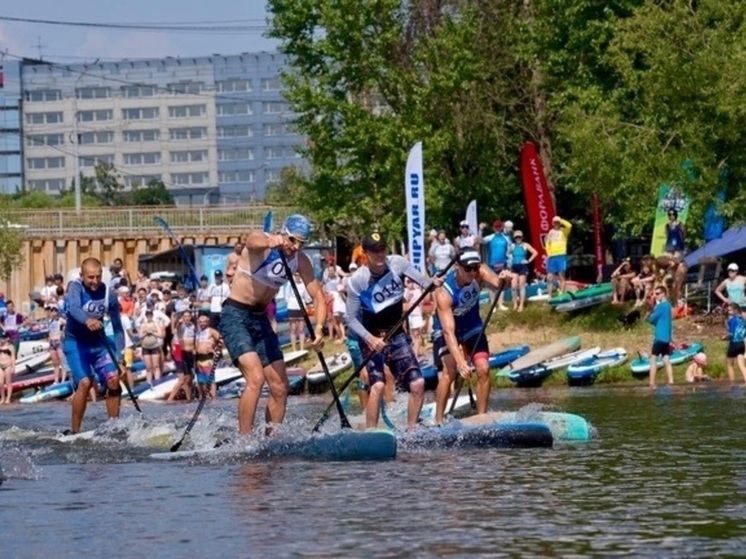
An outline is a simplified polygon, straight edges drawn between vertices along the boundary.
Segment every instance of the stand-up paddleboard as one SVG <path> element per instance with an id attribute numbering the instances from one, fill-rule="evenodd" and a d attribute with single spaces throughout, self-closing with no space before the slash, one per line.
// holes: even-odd
<path id="1" fill-rule="evenodd" d="M 353 366 L 352 358 L 348 352 L 335 353 L 332 357 L 326 359 L 327 368 L 332 379 Z M 326 382 L 326 376 L 322 368 L 320 363 L 319 363 L 307 371 L 306 379 L 309 384 L 317 384 Z"/>
<path id="2" fill-rule="evenodd" d="M 174 460 L 194 458 L 208 458 L 222 456 L 255 460 L 282 458 L 316 460 L 349 461 L 382 460 L 395 458 L 397 450 L 396 436 L 389 430 L 376 430 L 358 431 L 346 429 L 335 433 L 314 435 L 300 439 L 283 438 L 279 436 L 265 439 L 254 447 L 243 449 L 226 446 L 210 449 L 203 449 L 155 453 L 149 456 L 156 460 Z"/>
<path id="3" fill-rule="evenodd" d="M 600 352 L 600 347 L 597 346 L 589 349 L 575 351 L 558 356 L 528 368 L 514 371 L 509 376 L 510 380 L 514 382 L 520 387 L 540 387 L 544 380 L 550 376 L 552 372 L 559 370 L 578 361 L 594 356 Z"/>
<path id="4" fill-rule="evenodd" d="M 610 301 L 612 298 L 612 293 L 605 293 L 592 297 L 588 297 L 581 299 L 573 300 L 568 302 L 555 305 L 554 310 L 558 312 L 570 312 L 597 305 Z"/>
<path id="5" fill-rule="evenodd" d="M 15 366 L 15 375 L 21 375 L 34 372 L 40 369 L 45 363 L 51 359 L 48 352 L 44 352 L 31 355 L 21 360 L 17 360 Z"/>
<path id="6" fill-rule="evenodd" d="M 573 292 L 567 291 L 553 297 L 548 301 L 550 305 L 555 306 L 561 304 L 568 303 L 572 301 L 578 301 L 612 293 L 613 288 L 611 282 L 601 283 L 603 284 L 592 285 Z"/>
<path id="7" fill-rule="evenodd" d="M 703 345 L 699 342 L 694 342 L 690 344 L 683 344 L 672 352 L 669 358 L 672 365 L 677 365 L 693 359 L 694 355 L 703 350 Z M 629 363 L 634 377 L 643 378 L 649 375 L 650 361 L 648 356 L 640 356 Z M 664 366 L 662 357 L 657 357 L 656 364 L 658 369 Z"/>
<path id="8" fill-rule="evenodd" d="M 49 341 L 36 340 L 34 341 L 20 341 L 18 351 L 16 357 L 17 362 L 21 361 L 35 355 L 48 352 L 49 350 Z"/>
<path id="9" fill-rule="evenodd" d="M 595 383 L 596 378 L 603 370 L 615 367 L 624 363 L 627 359 L 627 353 L 625 349 L 621 347 L 617 347 L 599 353 L 591 357 L 579 361 L 570 365 L 567 370 L 567 377 L 569 386 L 589 386 Z"/>
<path id="10" fill-rule="evenodd" d="M 309 352 L 308 350 L 299 350 L 295 351 L 283 352 L 283 360 L 285 363 L 287 365 L 295 363 L 299 361 L 307 356 Z"/>
<path id="11" fill-rule="evenodd" d="M 436 403 L 432 402 L 424 405 L 419 416 L 420 420 L 425 423 L 431 423 L 435 420 L 436 408 Z M 470 406 L 470 399 L 467 393 L 459 396 L 454 407 L 454 411 L 466 409 Z M 448 399 L 445 409 L 445 413 L 448 413 L 453 403 L 453 397 Z M 406 417 L 406 408 L 403 408 L 399 415 L 402 415 Z"/>
<path id="12" fill-rule="evenodd" d="M 149 401 L 163 400 L 169 397 L 170 393 L 175 387 L 178 380 L 178 375 L 169 375 L 167 380 L 163 378 L 153 384 L 139 395 L 139 399 Z M 231 367 L 218 367 L 215 371 L 215 382 L 217 386 L 228 383 L 243 376 L 238 368 L 230 366 Z"/>
<path id="13" fill-rule="evenodd" d="M 73 394 L 71 381 L 66 381 L 64 382 L 50 385 L 34 393 L 26 395 L 20 398 L 19 402 L 23 404 L 35 403 L 39 403 L 67 397 Z"/>
<path id="14" fill-rule="evenodd" d="M 590 437 L 590 429 L 587 421 L 582 417 L 575 414 L 558 412 L 534 411 L 529 413 L 497 411 L 472 416 L 460 419 L 461 424 L 468 425 L 510 424 L 529 421 L 542 423 L 548 426 L 555 441 L 580 442 L 588 441 Z"/>
<path id="15" fill-rule="evenodd" d="M 458 421 L 453 421 L 440 427 L 425 428 L 412 432 L 403 433 L 398 436 L 402 449 L 413 450 L 447 449 L 456 448 L 542 448 L 553 447 L 553 437 L 550 429 L 545 423 L 530 422 L 467 426 Z"/>
<path id="16" fill-rule="evenodd" d="M 570 352 L 576 351 L 580 346 L 580 340 L 579 336 L 572 336 L 534 350 L 519 358 L 501 369 L 496 375 L 499 378 L 509 378 L 515 382 L 516 377 L 515 373 L 529 369 L 534 366 L 558 356 L 564 355 Z M 545 376 L 551 373 L 550 370 Z"/>
<path id="17" fill-rule="evenodd" d="M 33 372 L 31 373 L 27 373 L 14 379 L 12 383 L 12 388 L 14 393 L 29 389 L 43 387 L 52 384 L 54 381 L 54 373 L 38 372 Z"/>
<path id="18" fill-rule="evenodd" d="M 546 282 L 539 282 L 537 283 L 532 283 L 525 286 L 527 300 L 540 294 L 545 294 L 547 291 L 547 286 Z M 503 298 L 504 302 L 508 302 L 512 301 L 513 297 L 513 292 L 512 288 L 509 288 L 503 291 L 504 295 Z"/>
<path id="19" fill-rule="evenodd" d="M 489 368 L 500 368 L 505 366 L 529 353 L 530 349 L 528 345 L 519 345 L 501 351 L 496 353 L 490 354 L 489 359 Z"/>

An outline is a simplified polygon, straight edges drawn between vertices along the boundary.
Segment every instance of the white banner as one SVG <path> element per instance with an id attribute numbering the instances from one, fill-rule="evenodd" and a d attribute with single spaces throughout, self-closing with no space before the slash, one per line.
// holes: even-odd
<path id="1" fill-rule="evenodd" d="M 408 157 L 405 174 L 405 192 L 407 215 L 408 254 L 411 262 L 420 272 L 425 273 L 425 262 L 426 258 L 424 232 L 425 220 L 425 197 L 422 152 L 422 143 L 418 142 L 411 150 Z"/>
<path id="2" fill-rule="evenodd" d="M 477 200 L 472 200 L 469 204 L 466 211 L 465 220 L 468 222 L 470 230 L 470 234 L 474 235 L 479 237 L 478 221 L 477 216 Z"/>

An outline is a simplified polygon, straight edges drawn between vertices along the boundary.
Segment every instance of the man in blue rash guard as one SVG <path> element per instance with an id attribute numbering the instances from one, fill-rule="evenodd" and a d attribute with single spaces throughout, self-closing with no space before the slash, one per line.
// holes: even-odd
<path id="1" fill-rule="evenodd" d="M 383 339 L 403 316 L 404 276 L 426 289 L 433 282 L 437 286 L 442 285 L 442 278 L 436 277 L 431 280 L 416 269 L 409 260 L 397 255 L 386 255 L 387 244 L 379 233 L 373 233 L 366 236 L 362 243 L 368 263 L 360 268 L 348 279 L 346 313 L 345 320 L 349 328 L 360 341 L 360 347 L 364 358 L 374 353 L 367 366 L 369 378 L 370 392 L 366 409 L 366 428 L 376 428 L 378 423 L 380 402 L 384 387 L 384 365 L 388 365 L 398 384 L 408 387 L 410 394 L 408 408 L 408 428 L 412 430 L 416 426 L 424 399 L 424 380 L 421 375 L 418 359 L 412 348 L 411 340 L 400 325 L 387 342 Z"/>
<path id="2" fill-rule="evenodd" d="M 119 303 L 116 294 L 102 281 L 102 266 L 100 261 L 94 258 L 86 258 L 81 265 L 80 278 L 69 284 L 66 296 L 66 313 L 67 319 L 63 344 L 63 348 L 71 373 L 74 392 L 72 400 L 72 433 L 79 433 L 86 408 L 88 395 L 97 378 L 99 383 L 107 388 L 106 405 L 108 417 L 115 418 L 119 416 L 121 393 L 119 378 L 119 369 L 116 363 L 112 360 L 106 345 L 108 341 L 104 333 L 103 318 L 108 314 L 113 328 L 115 343 L 114 354 L 120 356 L 124 348 L 124 333 L 120 317 Z"/>
<path id="3" fill-rule="evenodd" d="M 323 289 L 315 277 L 310 259 L 301 249 L 310 240 L 311 224 L 305 216 L 294 214 L 286 218 L 278 235 L 253 230 L 245 239 L 245 247 L 237 261 L 229 298 L 223 304 L 219 329 L 231 358 L 246 380 L 246 387 L 238 403 L 239 434 L 244 435 L 252 434 L 255 416 L 264 383 L 268 384 L 270 393 L 265 412 L 266 424 L 280 424 L 285 416 L 289 387 L 286 369 L 277 335 L 271 326 L 265 309 L 289 279 L 279 251 L 284 254 L 291 273 L 298 272 L 314 302 L 316 323 L 313 349 L 318 352 L 323 349 L 324 339 L 322 328 L 327 319 Z"/>

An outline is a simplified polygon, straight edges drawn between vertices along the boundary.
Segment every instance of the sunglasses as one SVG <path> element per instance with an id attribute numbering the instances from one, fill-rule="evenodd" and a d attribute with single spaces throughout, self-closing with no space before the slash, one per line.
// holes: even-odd
<path id="1" fill-rule="evenodd" d="M 305 243 L 305 241 L 293 236 L 289 235 L 288 238 L 289 242 L 293 245 L 298 246 L 303 246 Z"/>
<path id="2" fill-rule="evenodd" d="M 463 266 L 463 268 L 466 272 L 470 273 L 474 273 L 478 271 L 480 267 L 479 265 L 475 266 Z"/>
<path id="3" fill-rule="evenodd" d="M 467 229 L 470 227 L 467 225 L 461 225 L 460 228 L 463 229 Z"/>

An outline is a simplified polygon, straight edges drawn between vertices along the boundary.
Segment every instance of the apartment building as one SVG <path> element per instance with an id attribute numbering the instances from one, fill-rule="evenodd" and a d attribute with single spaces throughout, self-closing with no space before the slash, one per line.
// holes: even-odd
<path id="1" fill-rule="evenodd" d="M 72 185 L 77 171 L 92 176 L 97 162 L 113 163 L 125 186 L 145 185 L 152 177 L 163 181 L 178 204 L 237 203 L 263 199 L 267 185 L 278 181 L 283 167 L 307 166 L 296 150 L 305 140 L 293 131 L 291 114 L 281 91 L 280 73 L 285 59 L 278 53 L 261 52 L 227 56 L 216 55 L 193 58 L 168 58 L 67 65 L 27 60 L 20 63 L 22 162 L 23 181 L 27 188 L 54 194 Z"/>
<path id="2" fill-rule="evenodd" d="M 0 193 L 14 193 L 22 184 L 22 152 L 20 107 L 21 103 L 20 66 L 18 62 L 2 60 L 0 64 Z"/>

